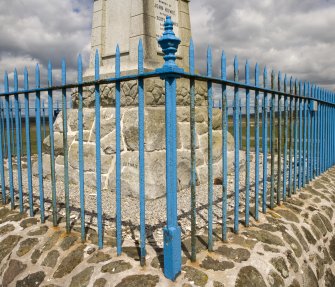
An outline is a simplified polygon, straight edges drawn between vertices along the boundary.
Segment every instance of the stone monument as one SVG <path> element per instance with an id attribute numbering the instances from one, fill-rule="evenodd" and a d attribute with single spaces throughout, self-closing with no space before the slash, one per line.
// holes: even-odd
<path id="1" fill-rule="evenodd" d="M 156 40 L 163 35 L 164 27 L 164 22 L 167 16 L 171 16 L 174 23 L 174 31 L 177 37 L 181 38 L 181 44 L 178 50 L 177 64 L 187 70 L 188 64 L 188 49 L 191 36 L 191 28 L 189 10 L 189 0 L 99 0 L 94 0 L 94 6 L 92 26 L 90 67 L 86 73 L 86 77 L 94 75 L 94 59 L 96 50 L 100 51 L 101 61 L 101 75 L 107 75 L 114 71 L 115 61 L 115 52 L 117 44 L 119 45 L 121 54 L 121 70 L 124 72 L 133 72 L 137 70 L 137 49 L 139 40 L 142 39 L 144 50 L 144 67 L 147 71 L 155 69 L 163 64 L 163 54 Z"/>
<path id="2" fill-rule="evenodd" d="M 178 65 L 188 71 L 188 48 L 191 32 L 188 0 L 94 0 L 94 6 L 92 36 L 92 59 L 97 48 L 101 53 L 101 78 L 114 74 L 115 48 L 118 42 L 120 46 L 122 74 L 137 73 L 137 48 L 139 39 L 143 40 L 145 57 L 144 61 L 145 69 L 152 70 L 161 67 L 163 63 L 162 52 L 158 46 L 157 39 L 162 32 L 165 16 L 170 15 L 175 21 L 175 31 L 182 41 L 178 54 Z M 145 172 L 146 195 L 147 199 L 154 199 L 165 195 L 165 94 L 164 81 L 159 78 L 151 78 L 144 81 L 145 101 Z M 137 81 L 121 82 L 121 176 L 122 194 L 135 197 L 139 197 L 138 140 L 138 114 Z M 115 189 L 115 84 L 100 85 L 101 99 L 101 138 L 102 184 L 103 189 L 110 191 Z M 189 188 L 190 184 L 190 85 L 188 79 L 179 79 L 177 83 L 178 177 L 179 189 Z M 85 87 L 84 92 L 84 152 L 85 188 L 95 188 L 95 136 L 94 87 Z M 196 82 L 196 93 L 197 173 L 198 183 L 207 183 L 207 85 L 203 82 Z M 68 111 L 69 178 L 71 184 L 78 184 L 79 179 L 78 174 L 79 165 L 78 152 L 78 101 L 77 92 L 73 91 L 72 97 L 74 109 Z M 213 109 L 213 177 L 222 177 L 221 113 L 220 109 Z M 63 181 L 62 116 L 60 113 L 54 124 L 55 132 L 56 176 L 57 180 Z M 233 169 L 233 138 L 228 135 L 229 167 Z M 45 176 L 50 176 L 49 156 L 45 154 Z M 86 80 L 93 76 L 93 59 L 86 75 Z M 49 150 L 49 137 L 44 142 L 45 151 Z"/>

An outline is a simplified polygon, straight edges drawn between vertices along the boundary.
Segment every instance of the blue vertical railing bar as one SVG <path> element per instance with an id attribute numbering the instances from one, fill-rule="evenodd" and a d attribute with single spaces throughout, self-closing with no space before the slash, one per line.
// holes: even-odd
<path id="1" fill-rule="evenodd" d="M 324 140 L 324 105 L 321 104 L 320 107 L 320 119 L 321 117 L 320 123 L 321 127 L 320 132 L 321 133 L 320 140 L 320 174 L 323 173 L 323 168 L 324 164 L 323 160 Z M 324 100 L 324 91 L 325 90 L 321 89 L 321 100 Z"/>
<path id="2" fill-rule="evenodd" d="M 323 108 L 321 104 L 320 103 L 319 116 L 319 133 L 318 138 L 319 136 L 318 145 L 318 175 L 322 174 L 321 173 L 321 171 L 322 165 L 321 167 L 322 151 L 322 123 L 323 125 L 322 118 L 322 112 Z M 322 90 L 323 89 L 319 88 L 319 99 L 322 100 Z"/>
<path id="3" fill-rule="evenodd" d="M 289 170 L 288 189 L 288 195 L 290 198 L 293 192 L 293 183 L 292 172 L 293 174 L 292 168 L 293 162 L 292 164 L 293 158 L 293 152 L 294 132 L 294 108 L 293 110 L 294 98 L 290 96 L 289 109 L 289 118 L 290 116 L 289 123 L 289 128 L 290 132 L 289 141 Z M 291 76 L 290 81 L 290 94 L 293 94 L 293 79 Z"/>
<path id="4" fill-rule="evenodd" d="M 323 121 L 324 119 L 323 126 L 323 138 L 322 136 L 323 142 L 323 156 L 322 160 L 323 168 L 322 173 L 326 170 L 327 164 L 327 137 L 328 139 L 327 130 L 327 105 L 325 104 L 323 104 Z M 327 100 L 327 93 L 324 89 L 324 100 Z"/>
<path id="5" fill-rule="evenodd" d="M 282 97 L 279 93 L 278 95 L 278 102 L 277 100 L 278 106 L 278 129 L 277 142 L 278 146 L 277 147 L 278 151 L 277 168 L 277 205 L 280 206 L 282 197 L 281 192 L 281 181 L 282 161 L 282 110 L 281 105 Z M 277 88 L 280 93 L 281 91 L 282 86 L 281 79 L 281 73 L 279 70 L 278 75 L 278 86 Z"/>
<path id="6" fill-rule="evenodd" d="M 179 68 L 175 63 L 177 50 L 181 40 L 174 35 L 173 28 L 173 22 L 168 15 L 164 25 L 165 29 L 162 37 L 157 41 L 162 48 L 163 53 L 165 54 L 164 58 L 165 62 L 162 68 L 156 70 L 165 81 L 165 118 L 166 140 L 166 203 L 167 225 L 164 229 L 164 273 L 167 278 L 173 280 L 181 273 L 181 230 L 178 225 L 177 216 L 177 137 L 176 92 L 176 76 L 170 72 L 183 72 L 183 69 Z"/>
<path id="7" fill-rule="evenodd" d="M 42 117 L 43 133 L 43 139 L 47 138 L 46 137 L 46 127 L 45 112 L 45 104 L 43 99 L 42 104 Z"/>
<path id="8" fill-rule="evenodd" d="M 298 117 L 299 113 L 298 104 L 298 98 L 295 98 L 295 105 L 294 109 L 295 113 L 294 126 L 294 165 L 293 188 L 294 186 L 293 191 L 294 195 L 296 193 L 297 183 L 297 166 L 298 162 L 297 155 L 297 147 L 298 129 Z M 296 79 L 295 82 L 295 95 L 298 95 L 298 83 Z"/>
<path id="9" fill-rule="evenodd" d="M 24 151 L 23 146 L 24 137 L 22 137 L 22 112 L 21 101 L 19 101 L 19 114 L 20 122 L 19 120 L 20 125 L 21 137 L 20 142 L 21 140 L 21 147 L 22 155 L 24 155 Z"/>
<path id="10" fill-rule="evenodd" d="M 327 124 L 327 116 L 326 118 L 327 111 L 327 107 L 324 103 L 323 106 L 323 126 L 323 138 L 322 136 L 323 142 L 323 156 L 322 161 L 323 167 L 322 171 L 323 173 L 326 169 L 327 157 L 327 135 L 328 137 L 326 128 Z M 327 98 L 327 93 L 325 89 L 323 89 L 323 98 L 326 102 Z"/>
<path id="11" fill-rule="evenodd" d="M 311 152 L 311 179 L 313 180 L 315 177 L 315 168 L 316 144 L 315 130 L 316 116 L 316 110 L 312 109 L 314 110 L 311 110 Z M 311 93 L 311 97 L 314 105 L 315 95 L 316 88 L 315 85 L 312 85 Z"/>
<path id="12" fill-rule="evenodd" d="M 122 248 L 122 220 L 121 215 L 122 217 L 121 208 L 121 149 L 121 125 L 120 127 L 121 117 L 120 113 L 121 106 L 121 102 L 120 81 L 117 81 L 116 84 L 116 220 L 117 254 L 121 256 Z M 116 50 L 116 54 L 115 75 L 117 78 L 121 76 L 120 69 L 120 50 L 117 44 Z"/>
<path id="13" fill-rule="evenodd" d="M 96 191 L 97 199 L 96 197 L 97 209 L 98 235 L 98 243 L 99 249 L 103 249 L 103 236 L 102 209 L 101 186 L 101 144 L 100 142 L 101 138 L 100 133 L 101 135 L 100 113 L 100 87 L 97 82 L 95 85 L 95 131 L 96 139 L 95 137 L 96 149 Z M 95 57 L 95 81 L 98 81 L 100 78 L 100 58 L 98 50 L 96 50 Z M 116 125 L 118 121 L 116 117 Z"/>
<path id="14" fill-rule="evenodd" d="M 194 262 L 196 261 L 196 138 L 195 115 L 195 79 L 190 79 L 190 128 L 191 150 L 191 261 Z M 191 39 L 189 50 L 189 66 L 190 74 L 195 74 L 194 51 L 194 47 L 193 42 Z"/>
<path id="15" fill-rule="evenodd" d="M 243 138 L 242 136 L 243 134 L 242 130 L 243 126 L 242 128 L 243 123 L 242 112 L 242 106 L 241 99 L 239 99 L 239 106 L 238 104 L 239 112 L 239 133 L 240 149 L 244 148 L 243 147 Z"/>
<path id="16" fill-rule="evenodd" d="M 306 105 L 305 109 L 307 113 L 307 163 L 306 180 L 307 185 L 312 177 L 310 177 L 312 164 L 311 161 L 311 115 L 310 100 L 306 100 Z M 307 94 L 307 95 L 310 99 L 311 95 L 311 88 L 310 83 L 308 83 Z"/>
<path id="17" fill-rule="evenodd" d="M 234 189 L 234 232 L 238 234 L 239 227 L 238 229 L 239 217 L 239 151 L 240 147 L 239 140 L 239 111 L 240 113 L 239 106 L 239 89 L 236 85 L 234 88 L 234 141 L 235 145 L 234 156 L 235 166 Z M 239 71 L 238 68 L 238 60 L 237 55 L 234 59 L 234 82 L 238 82 Z"/>
<path id="18" fill-rule="evenodd" d="M 65 198 L 66 228 L 66 232 L 70 234 L 70 213 L 69 190 L 69 179 L 68 154 L 68 150 L 67 127 L 67 96 L 66 89 L 62 87 L 62 109 L 63 131 L 63 142 L 64 164 L 64 186 Z M 62 60 L 62 85 L 65 86 L 66 84 L 66 64 L 65 60 Z"/>
<path id="19" fill-rule="evenodd" d="M 6 155 L 6 139 L 5 122 L 5 113 L 3 101 L 1 99 L 0 103 L 1 119 L 2 135 L 2 142 L 1 142 L 3 149 L 3 157 L 7 156 Z"/>
<path id="20" fill-rule="evenodd" d="M 303 103 L 303 145 L 302 160 L 303 158 L 302 171 L 302 187 L 306 186 L 305 185 L 306 171 L 307 166 L 306 165 L 306 161 L 307 157 L 306 155 L 307 149 L 306 151 L 307 145 L 306 146 L 307 128 L 307 103 L 305 99 L 304 99 L 302 105 Z M 305 98 L 307 95 L 307 84 L 308 83 L 304 82 L 304 86 L 303 95 Z"/>
<path id="21" fill-rule="evenodd" d="M 53 93 L 51 89 L 50 88 L 48 91 L 48 110 L 49 132 L 50 154 L 50 168 L 51 174 L 52 196 L 52 216 L 53 226 L 57 226 L 58 225 L 57 218 L 57 198 L 56 189 L 55 166 L 55 161 L 54 142 L 54 138 L 53 115 Z M 48 84 L 49 88 L 53 87 L 52 65 L 50 61 L 49 60 L 48 67 Z M 44 107 L 44 101 L 43 103 L 43 109 Z"/>
<path id="22" fill-rule="evenodd" d="M 19 117 L 19 106 L 18 85 L 18 78 L 17 71 L 15 68 L 14 73 L 14 102 L 15 116 L 16 140 L 16 152 L 17 174 L 18 185 L 19 197 L 19 203 L 20 213 L 23 213 L 24 209 L 23 210 L 23 205 L 22 174 L 21 151 L 21 142 L 20 137 L 21 139 L 22 132 L 20 129 L 20 123 L 19 123 L 21 119 Z"/>
<path id="23" fill-rule="evenodd" d="M 318 106 L 315 117 L 315 155 L 315 177 L 319 176 L 318 175 L 318 169 L 319 165 L 318 165 L 319 147 L 319 115 L 320 105 L 318 102 Z M 319 89 L 320 88 L 316 87 L 315 96 L 316 99 L 319 99 Z"/>
<path id="24" fill-rule="evenodd" d="M 207 84 L 208 102 L 208 159 L 208 250 L 211 251 L 213 250 L 213 164 L 213 151 L 212 147 L 213 143 L 212 132 L 213 125 L 212 121 L 213 93 L 212 82 L 208 80 Z M 212 51 L 210 47 L 208 47 L 207 54 L 207 76 L 210 77 L 212 76 Z"/>
<path id="25" fill-rule="evenodd" d="M 302 157 L 302 150 L 303 146 L 302 142 L 303 134 L 303 128 L 302 124 L 303 118 L 303 102 L 302 98 L 301 98 L 303 94 L 302 83 L 300 80 L 299 85 L 299 143 L 298 164 L 299 162 L 298 171 L 298 188 L 299 190 L 302 186 L 302 164 L 303 166 Z"/>
<path id="26" fill-rule="evenodd" d="M 7 202 L 6 193 L 5 179 L 4 162 L 4 147 L 3 143 L 5 139 L 3 131 L 3 123 L 2 125 L 3 120 L 2 105 L 2 100 L 0 103 L 0 121 L 1 119 L 0 128 L 0 171 L 1 181 L 2 199 L 2 203 L 4 206 Z"/>
<path id="27" fill-rule="evenodd" d="M 317 135 L 318 140 L 317 141 L 317 171 L 316 175 L 319 176 L 321 171 L 321 112 L 322 108 L 321 103 L 318 107 L 318 111 L 317 116 L 318 120 Z M 318 88 L 317 98 L 320 100 L 321 100 L 321 88 Z"/>
<path id="28" fill-rule="evenodd" d="M 326 115 L 326 106 L 324 103 L 322 106 L 322 112 L 323 110 L 322 117 L 323 122 L 322 127 L 322 164 L 322 174 L 325 170 L 326 166 Z M 326 100 L 326 92 L 324 88 L 323 91 L 323 100 Z"/>
<path id="29" fill-rule="evenodd" d="M 38 167 L 39 187 L 40 205 L 40 209 L 41 223 L 45 223 L 44 204 L 44 197 L 43 176 L 43 164 L 42 149 L 41 128 L 41 112 L 40 91 L 37 90 L 36 95 L 36 108 L 37 106 L 36 113 L 36 139 L 37 143 L 38 159 Z M 39 65 L 36 65 L 36 89 L 40 89 L 40 72 Z"/>
<path id="30" fill-rule="evenodd" d="M 250 90 L 246 88 L 246 168 L 245 189 L 246 187 L 245 196 L 245 226 L 249 226 L 250 201 Z M 246 61 L 245 70 L 245 81 L 247 85 L 250 85 L 250 76 L 249 65 L 248 61 Z"/>
<path id="31" fill-rule="evenodd" d="M 256 90 L 255 93 L 255 145 L 255 210 L 254 215 L 255 213 L 255 218 L 258 222 L 259 218 L 259 167 L 259 91 Z M 255 71 L 255 87 L 259 87 L 259 68 L 257 63 L 256 62 Z"/>
<path id="32" fill-rule="evenodd" d="M 275 135 L 275 94 L 274 92 L 271 93 L 270 114 L 270 144 L 271 162 L 271 166 L 270 187 L 270 208 L 273 209 L 274 207 L 274 192 L 275 176 L 274 163 Z M 272 71 L 271 76 L 271 87 L 272 91 L 274 91 L 275 87 L 275 73 L 276 72 Z"/>
<path id="33" fill-rule="evenodd" d="M 80 54 L 78 57 L 78 98 L 79 102 L 78 109 L 78 140 L 79 144 L 78 148 L 79 164 L 79 176 L 80 200 L 81 234 L 81 239 L 83 243 L 86 237 L 85 224 L 85 210 L 84 177 L 84 158 L 83 135 L 83 128 L 84 130 L 83 121 L 83 88 L 82 84 L 83 80 L 83 75 L 82 58 Z"/>
<path id="34" fill-rule="evenodd" d="M 26 92 L 24 93 L 25 111 L 25 126 L 26 144 L 27 164 L 27 168 L 28 190 L 30 217 L 34 216 L 33 205 L 33 196 L 32 177 L 32 173 L 31 152 L 31 146 L 30 127 L 29 98 L 29 94 Z M 24 90 L 27 91 L 29 88 L 28 70 L 25 67 L 24 72 Z"/>
<path id="35" fill-rule="evenodd" d="M 12 103 L 12 101 L 10 101 L 10 116 L 11 132 L 11 142 L 12 154 L 14 155 L 16 154 L 15 147 L 15 142 L 14 125 L 14 117 L 13 113 L 14 111 Z"/>
<path id="36" fill-rule="evenodd" d="M 287 189 L 287 155 L 288 135 L 288 104 L 289 104 L 287 96 L 284 96 L 284 143 L 284 149 L 283 168 L 283 199 L 284 203 L 286 201 Z M 285 74 L 284 81 L 284 92 L 286 95 L 287 91 L 287 77 Z"/>
<path id="37" fill-rule="evenodd" d="M 9 181 L 10 195 L 11 209 L 14 209 L 15 206 L 14 199 L 13 173 L 12 166 L 12 150 L 11 143 L 10 112 L 10 104 L 9 97 L 7 94 L 5 97 L 6 123 L 7 141 L 7 159 L 8 171 Z M 4 78 L 4 89 L 5 93 L 8 93 L 9 91 L 8 75 L 6 71 L 5 73 Z"/>
<path id="38" fill-rule="evenodd" d="M 138 78 L 138 109 L 139 141 L 139 176 L 140 198 L 140 262 L 141 266 L 145 266 L 146 256 L 146 235 L 145 224 L 146 220 L 145 207 L 145 141 L 144 143 L 145 137 L 144 127 L 145 123 L 145 110 L 144 87 L 144 82 L 143 78 Z M 138 73 L 140 77 L 144 72 L 144 55 L 142 39 L 140 39 L 138 47 Z"/>
<path id="39" fill-rule="evenodd" d="M 263 161 L 263 181 L 262 208 L 262 212 L 266 214 L 267 205 L 266 207 L 267 193 L 267 153 L 268 149 L 267 138 L 267 129 L 268 129 L 267 125 L 268 121 L 267 117 L 268 111 L 267 113 L 268 105 L 268 97 L 266 92 L 264 92 L 263 99 L 263 118 L 262 135 L 262 139 Z M 268 85 L 267 74 L 267 69 L 265 66 L 263 74 L 263 85 L 265 89 L 266 89 Z"/>
<path id="40" fill-rule="evenodd" d="M 227 214 L 228 204 L 227 200 L 228 196 L 227 192 L 228 184 L 228 179 L 227 175 L 228 169 L 228 158 L 227 147 L 228 125 L 228 114 L 227 91 L 227 87 L 223 83 L 222 88 L 222 96 L 221 100 L 222 104 L 222 159 L 222 172 L 223 176 L 222 185 L 222 240 L 225 241 L 227 240 Z M 226 56 L 223 50 L 222 52 L 221 61 L 221 80 L 227 80 L 226 65 Z"/>
<path id="41" fill-rule="evenodd" d="M 19 121 L 20 139 L 19 137 L 20 142 L 21 154 L 22 156 L 23 154 L 23 146 L 22 131 L 22 122 L 21 107 L 21 103 L 19 99 L 18 103 L 18 107 Z"/>

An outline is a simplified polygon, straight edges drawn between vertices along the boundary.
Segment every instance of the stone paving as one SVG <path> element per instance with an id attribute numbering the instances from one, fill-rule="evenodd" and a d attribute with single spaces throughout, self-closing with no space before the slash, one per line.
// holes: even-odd
<path id="1" fill-rule="evenodd" d="M 184 287 L 195 286 L 211 287 L 272 286 L 309 287 L 318 286 L 335 287 L 335 168 L 332 169 L 292 197 L 284 204 L 270 211 L 265 215 L 261 213 L 259 223 L 251 219 L 250 227 L 244 228 L 241 221 L 239 236 L 231 231 L 232 221 L 227 224 L 230 228 L 227 243 L 220 240 L 221 229 L 218 223 L 214 230 L 215 240 L 214 251 L 209 253 L 206 249 L 207 238 L 205 229 L 199 231 L 197 241 L 197 263 L 190 262 L 190 238 L 185 238 L 182 243 L 183 255 L 183 263 L 182 272 L 174 283 L 164 277 L 162 272 L 163 260 L 161 245 L 148 237 L 147 253 L 147 263 L 145 267 L 140 266 L 136 240 L 125 239 L 123 243 L 123 254 L 117 258 L 113 231 L 107 230 L 104 238 L 105 248 L 98 251 L 96 229 L 87 227 L 87 242 L 81 243 L 78 223 L 73 221 L 71 234 L 66 234 L 62 218 L 58 227 L 53 227 L 50 219 L 44 224 L 40 224 L 38 214 L 33 218 L 29 218 L 27 214 L 19 214 L 18 208 L 11 212 L 9 205 L 0 207 L 0 286 L 42 286 L 46 287 L 67 286 L 91 286 L 98 287 L 109 286 L 126 287 L 180 286 Z"/>

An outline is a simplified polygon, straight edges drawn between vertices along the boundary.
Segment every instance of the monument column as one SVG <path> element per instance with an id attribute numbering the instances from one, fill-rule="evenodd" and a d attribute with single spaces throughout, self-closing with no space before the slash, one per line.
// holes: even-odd
<path id="1" fill-rule="evenodd" d="M 177 64 L 181 67 L 187 70 L 188 64 L 188 49 L 191 36 L 191 30 L 189 10 L 189 0 L 94 0 L 94 11 L 92 25 L 92 33 L 91 56 L 90 68 L 85 73 L 86 78 L 94 76 L 94 56 L 97 48 L 101 56 L 101 73 L 102 77 L 111 75 L 114 70 L 115 64 L 115 55 L 116 45 L 119 44 L 121 55 L 121 71 L 127 73 L 134 73 L 137 69 L 137 50 L 139 39 L 142 39 L 144 50 L 144 67 L 147 71 L 153 70 L 159 67 L 163 64 L 163 53 L 157 42 L 158 38 L 162 36 L 164 29 L 164 22 L 167 16 L 171 17 L 174 24 L 174 29 L 177 37 L 182 41 L 177 56 Z"/>
<path id="2" fill-rule="evenodd" d="M 90 67 L 94 67 L 95 51 L 98 49 L 100 53 L 104 53 L 105 35 L 105 28 L 106 20 L 105 22 L 106 8 L 106 0 L 94 0 L 93 9 L 92 27 L 91 38 L 91 46 L 90 63 Z"/>

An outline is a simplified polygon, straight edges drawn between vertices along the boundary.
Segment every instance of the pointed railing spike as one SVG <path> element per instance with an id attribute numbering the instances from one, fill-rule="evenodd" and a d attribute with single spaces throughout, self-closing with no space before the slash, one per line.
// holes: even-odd
<path id="1" fill-rule="evenodd" d="M 212 76 L 212 48 L 209 46 L 208 45 L 207 52 L 207 76 L 210 77 Z"/>

